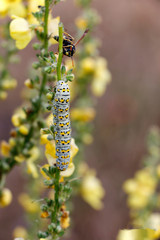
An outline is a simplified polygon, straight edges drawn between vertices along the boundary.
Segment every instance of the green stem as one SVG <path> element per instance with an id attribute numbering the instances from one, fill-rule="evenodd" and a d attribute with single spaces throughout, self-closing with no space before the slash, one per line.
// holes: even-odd
<path id="1" fill-rule="evenodd" d="M 49 9 L 49 0 L 45 0 L 45 8 L 44 23 L 44 44 L 45 54 L 49 53 L 48 52 L 48 23 Z"/>
<path id="2" fill-rule="evenodd" d="M 59 197 L 59 187 L 60 173 L 59 169 L 56 169 L 55 180 L 55 186 L 54 184 L 55 188 L 55 201 L 53 214 L 51 220 L 52 222 L 56 222 L 57 214 L 57 213 L 59 209 L 59 199 L 58 201 Z"/>
<path id="3" fill-rule="evenodd" d="M 2 174 L 0 178 L 0 194 L 1 196 L 1 191 L 2 191 L 5 184 L 5 180 L 6 176 L 5 174 Z"/>
<path id="4" fill-rule="evenodd" d="M 60 21 L 59 26 L 59 53 L 58 57 L 57 70 L 57 79 L 58 81 L 61 80 L 61 66 L 63 54 L 63 25 Z"/>
<path id="5" fill-rule="evenodd" d="M 44 47 L 45 53 L 47 56 L 48 50 L 48 25 L 49 9 L 49 0 L 45 0 L 45 8 L 44 23 Z M 43 77 L 40 90 L 39 95 L 40 99 L 42 95 L 47 81 L 47 74 L 45 73 L 43 73 Z"/>

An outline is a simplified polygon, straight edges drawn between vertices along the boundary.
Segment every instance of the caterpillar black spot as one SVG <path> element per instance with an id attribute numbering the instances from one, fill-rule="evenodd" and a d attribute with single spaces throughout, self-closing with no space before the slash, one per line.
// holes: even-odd
<path id="1" fill-rule="evenodd" d="M 56 147 L 56 165 L 58 169 L 62 171 L 67 169 L 70 161 L 70 151 L 71 135 L 71 131 L 69 113 L 70 93 L 69 87 L 67 83 L 63 81 L 58 81 L 56 87 L 56 91 L 53 106 L 53 116 L 54 128 Z"/>

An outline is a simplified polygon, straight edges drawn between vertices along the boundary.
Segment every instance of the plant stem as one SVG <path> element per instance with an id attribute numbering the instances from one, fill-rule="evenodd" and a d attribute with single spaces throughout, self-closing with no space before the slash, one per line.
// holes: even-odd
<path id="1" fill-rule="evenodd" d="M 45 54 L 49 53 L 48 52 L 48 23 L 49 9 L 49 0 L 45 0 L 45 8 L 44 23 L 44 44 Z"/>
<path id="2" fill-rule="evenodd" d="M 5 182 L 6 175 L 4 174 L 2 174 L 0 178 L 0 194 L 1 196 L 1 192 L 3 189 Z"/>
<path id="3" fill-rule="evenodd" d="M 58 201 L 59 197 L 59 187 L 60 173 L 59 169 L 56 169 L 55 178 L 55 186 L 54 184 L 55 190 L 55 201 L 53 214 L 51 220 L 53 222 L 57 221 L 56 220 L 56 216 L 59 209 L 59 199 Z"/>
<path id="4" fill-rule="evenodd" d="M 61 66 L 63 54 L 63 25 L 60 21 L 59 26 L 59 53 L 58 57 L 57 70 L 57 79 L 58 81 L 61 80 Z"/>
<path id="5" fill-rule="evenodd" d="M 44 45 L 45 55 L 47 55 L 48 51 L 48 25 L 49 9 L 49 0 L 45 0 L 45 8 L 44 23 Z M 43 77 L 40 90 L 39 95 L 40 99 L 43 93 L 44 89 L 47 79 L 47 74 L 45 73 L 43 73 Z"/>

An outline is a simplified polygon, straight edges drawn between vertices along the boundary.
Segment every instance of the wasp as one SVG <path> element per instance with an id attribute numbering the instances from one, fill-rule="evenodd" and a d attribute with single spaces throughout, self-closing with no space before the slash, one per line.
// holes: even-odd
<path id="1" fill-rule="evenodd" d="M 66 32 L 63 33 L 63 54 L 68 57 L 71 57 L 72 59 L 72 57 L 76 51 L 76 45 L 84 38 L 87 33 L 88 33 L 89 29 L 86 29 L 82 36 L 80 38 L 76 43 L 74 43 L 74 39 L 71 35 Z M 59 41 L 59 36 L 55 36 L 53 37 L 58 43 Z M 73 63 L 73 59 L 72 60 L 72 65 Z"/>

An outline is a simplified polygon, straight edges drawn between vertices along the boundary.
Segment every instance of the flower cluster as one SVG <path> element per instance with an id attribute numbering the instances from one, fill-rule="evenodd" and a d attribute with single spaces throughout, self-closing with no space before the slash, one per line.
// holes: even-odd
<path id="1" fill-rule="evenodd" d="M 126 238 L 130 240 L 133 239 L 149 239 L 147 240 L 154 239 L 159 239 L 160 235 L 160 220 L 159 222 L 160 216 L 157 210 L 160 205 L 160 195 L 158 187 L 160 176 L 160 167 L 159 163 L 160 157 L 160 130 L 155 126 L 151 128 L 148 138 L 148 155 L 144 159 L 144 163 L 145 167 L 142 169 L 137 171 L 134 178 L 126 180 L 123 185 L 123 189 L 128 195 L 127 203 L 130 209 L 131 219 L 132 219 L 132 223 L 134 227 L 142 228 L 144 229 L 126 230 L 122 230 L 119 232 L 117 240 L 122 240 Z"/>

